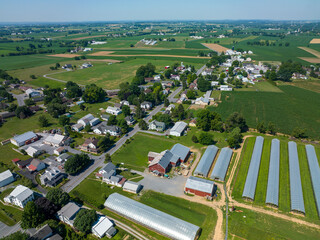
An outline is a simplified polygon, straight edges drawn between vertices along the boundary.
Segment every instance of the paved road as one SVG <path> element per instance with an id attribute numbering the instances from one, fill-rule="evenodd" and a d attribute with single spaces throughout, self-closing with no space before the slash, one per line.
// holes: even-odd
<path id="1" fill-rule="evenodd" d="M 0 223 L 0 238 L 2 238 L 11 234 L 15 232 L 20 231 L 22 230 L 19 223 L 18 223 L 15 225 L 10 227 L 5 224 L 1 222 Z"/>
<path id="2" fill-rule="evenodd" d="M 18 104 L 18 106 L 24 106 L 25 104 L 24 100 L 28 98 L 27 97 L 26 94 L 22 94 L 16 95 L 17 94 L 12 94 L 15 99 L 16 97 Z"/>
<path id="3" fill-rule="evenodd" d="M 206 67 L 206 65 L 205 65 L 201 67 L 196 73 L 197 76 L 199 76 Z"/>
<path id="4" fill-rule="evenodd" d="M 111 155 L 115 153 L 117 150 L 121 148 L 126 141 L 128 139 L 135 135 L 140 129 L 138 125 L 138 123 L 133 129 L 133 130 L 128 133 L 127 136 L 125 135 L 117 141 L 115 145 L 108 151 L 100 156 L 91 156 L 94 162 L 93 163 L 88 169 L 76 176 L 71 178 L 67 183 L 62 186 L 63 190 L 69 193 L 71 191 L 87 177 L 96 169 L 100 167 L 104 166 L 104 162 L 105 156 L 107 153 Z M 161 104 L 153 109 L 144 119 L 147 122 L 152 119 L 152 116 L 159 112 L 164 106 L 165 105 Z"/>

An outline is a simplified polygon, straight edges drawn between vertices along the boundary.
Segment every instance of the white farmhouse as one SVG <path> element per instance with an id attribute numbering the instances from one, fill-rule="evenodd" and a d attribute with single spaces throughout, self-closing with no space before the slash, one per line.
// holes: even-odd
<path id="1" fill-rule="evenodd" d="M 27 203 L 34 200 L 34 195 L 33 191 L 26 187 L 21 185 L 18 185 L 8 196 L 4 198 L 4 201 L 11 204 L 15 205 L 19 207 L 24 208 Z"/>
<path id="2" fill-rule="evenodd" d="M 113 115 L 118 115 L 122 113 L 120 112 L 122 112 L 120 108 L 116 107 L 107 106 L 109 107 L 106 109 L 106 113 L 112 114 Z"/>

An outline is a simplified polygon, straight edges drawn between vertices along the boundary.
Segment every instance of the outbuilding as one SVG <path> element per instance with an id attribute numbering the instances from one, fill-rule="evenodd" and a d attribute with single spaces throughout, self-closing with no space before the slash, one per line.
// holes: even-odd
<path id="1" fill-rule="evenodd" d="M 11 143 L 19 147 L 20 147 L 24 145 L 29 144 L 38 140 L 39 138 L 34 132 L 30 131 L 23 134 L 19 135 L 18 135 L 10 139 Z"/>
<path id="2" fill-rule="evenodd" d="M 182 136 L 183 133 L 187 126 L 187 123 L 180 121 L 178 122 L 176 122 L 172 129 L 170 131 L 170 135 L 180 137 L 178 136 Z"/>
<path id="3" fill-rule="evenodd" d="M 187 193 L 192 194 L 199 196 L 206 197 L 212 197 L 214 193 L 216 188 L 214 182 L 209 180 L 204 179 L 191 176 L 187 179 L 187 180 L 184 191 Z"/>
<path id="4" fill-rule="evenodd" d="M 1 173 L 0 174 L 0 187 L 6 186 L 7 185 L 13 182 L 15 179 L 13 175 L 10 170 L 7 170 Z"/>

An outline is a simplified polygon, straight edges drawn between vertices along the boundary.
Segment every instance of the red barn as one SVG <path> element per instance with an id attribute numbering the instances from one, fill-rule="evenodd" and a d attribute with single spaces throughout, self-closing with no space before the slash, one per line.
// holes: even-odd
<path id="1" fill-rule="evenodd" d="M 213 181 L 208 180 L 191 176 L 192 177 L 189 177 L 186 183 L 184 192 L 192 194 L 199 196 L 206 197 L 212 197 L 215 192 L 216 188 L 216 187 Z"/>
<path id="2" fill-rule="evenodd" d="M 169 171 L 170 167 L 170 160 L 172 156 L 172 154 L 170 151 L 166 151 L 162 153 L 155 157 L 149 165 L 149 171 L 152 172 L 157 171 L 162 175 Z"/>

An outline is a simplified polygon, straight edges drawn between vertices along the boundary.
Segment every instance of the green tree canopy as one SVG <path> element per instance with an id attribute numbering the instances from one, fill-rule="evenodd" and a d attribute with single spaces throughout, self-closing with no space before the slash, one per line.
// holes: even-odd
<path id="1" fill-rule="evenodd" d="M 104 102 L 107 95 L 105 91 L 100 87 L 99 87 L 94 84 L 89 84 L 91 85 L 87 85 L 83 94 L 83 100 L 88 103 L 91 103 Z"/>
<path id="2" fill-rule="evenodd" d="M 64 192 L 59 188 L 53 188 L 49 190 L 46 196 L 47 199 L 51 202 L 60 207 L 68 203 L 70 198 L 68 194 L 69 193 Z"/>
<path id="3" fill-rule="evenodd" d="M 203 144 L 204 145 L 209 145 L 214 144 L 213 134 L 212 134 L 205 132 L 201 132 L 199 137 L 198 140 L 199 138 L 199 143 Z"/>
<path id="4" fill-rule="evenodd" d="M 86 233 L 90 233 L 93 223 L 96 221 L 97 217 L 97 215 L 95 211 L 93 210 L 85 209 L 81 209 L 77 214 L 74 223 L 74 227 L 78 229 L 80 231 Z"/>
<path id="5" fill-rule="evenodd" d="M 29 201 L 24 208 L 21 221 L 21 226 L 23 229 L 34 228 L 35 228 L 40 224 L 45 221 L 45 216 L 42 212 L 39 207 L 37 207 L 35 203 L 33 201 Z"/>
<path id="6" fill-rule="evenodd" d="M 90 161 L 90 157 L 86 154 L 77 154 L 68 159 L 64 166 L 65 170 L 67 173 L 72 175 L 77 173 L 81 171 L 82 169 L 88 165 Z"/>

